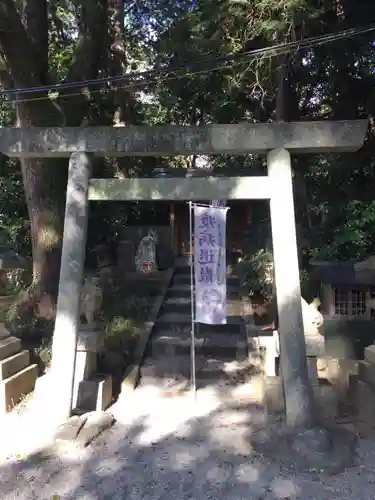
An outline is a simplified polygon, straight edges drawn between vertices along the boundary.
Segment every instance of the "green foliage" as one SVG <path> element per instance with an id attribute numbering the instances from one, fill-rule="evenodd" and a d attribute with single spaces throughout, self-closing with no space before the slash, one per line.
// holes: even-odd
<path id="1" fill-rule="evenodd" d="M 102 317 L 105 328 L 104 350 L 100 358 L 100 367 L 101 371 L 111 373 L 115 375 L 121 375 L 125 367 L 131 360 L 132 355 L 140 334 L 143 331 L 144 325 L 155 299 L 155 293 L 146 289 L 142 290 L 142 294 L 129 294 L 129 285 L 125 277 L 120 284 L 107 291 L 103 298 Z"/>
<path id="2" fill-rule="evenodd" d="M 270 298 L 272 294 L 273 264 L 273 257 L 271 252 L 261 249 L 251 255 L 247 255 L 236 267 L 236 274 L 240 275 L 243 290 L 248 296 L 252 297 L 254 296 L 266 299 Z"/>
<path id="3" fill-rule="evenodd" d="M 298 235 L 304 272 L 301 286 L 308 288 L 307 262 L 310 258 L 329 259 L 362 258 L 374 252 L 375 242 L 373 227 L 375 220 L 374 189 L 375 183 L 374 130 L 375 98 L 374 45 L 371 33 L 284 54 L 286 59 L 269 55 L 227 64 L 205 65 L 201 70 L 158 77 L 151 82 L 120 89 L 112 85 L 98 86 L 89 93 L 89 108 L 83 124 L 112 125 L 119 92 L 125 93 L 126 124 L 158 125 L 167 123 L 197 125 L 208 123 L 268 122 L 275 119 L 280 67 L 285 66 L 287 119 L 299 120 L 371 118 L 372 124 L 365 146 L 356 154 L 304 156 L 295 160 L 294 186 Z M 230 54 L 235 51 L 246 51 L 364 25 L 375 21 L 375 3 L 363 0 L 341 2 L 300 0 L 177 0 L 147 0 L 143 2 L 130 2 L 125 5 L 122 48 L 125 54 L 121 71 L 140 71 L 146 68 L 179 65 Z M 10 246 L 24 255 L 30 254 L 29 224 L 19 163 L 1 156 L 0 161 L 0 225 Z M 58 83 L 67 77 L 76 45 L 81 12 L 71 0 L 49 1 L 49 81 Z M 246 257 L 239 267 L 250 293 L 269 293 L 261 275 L 271 252 L 265 236 L 270 237 L 270 229 L 263 224 L 264 214 L 253 218 Z M 88 237 L 90 250 L 100 241 L 114 241 L 127 219 L 127 208 L 122 203 L 92 205 Z M 116 164 L 110 158 L 97 164 L 94 176 L 112 177 L 118 171 L 131 176 L 145 175 L 154 166 L 192 166 L 197 158 L 125 158 Z M 264 172 L 264 158 L 249 154 L 246 158 L 225 156 L 206 159 L 216 168 L 235 174 L 243 168 L 251 175 Z M 14 124 L 15 110 L 12 102 L 0 97 L 0 126 L 8 126 Z M 99 77 L 120 72 L 114 65 L 114 55 L 108 51 L 100 60 Z M 7 68 L 0 47 L 0 76 Z M 60 92 L 52 92 L 50 98 L 58 104 L 62 97 Z M 113 329 L 120 329 L 121 320 L 116 320 Z"/>
<path id="4" fill-rule="evenodd" d="M 16 161 L 8 159 L 4 156 L 0 154 L 0 230 L 5 244 L 24 255 L 30 255 L 30 240 L 28 214 L 23 189 L 22 176 L 18 165 Z"/>

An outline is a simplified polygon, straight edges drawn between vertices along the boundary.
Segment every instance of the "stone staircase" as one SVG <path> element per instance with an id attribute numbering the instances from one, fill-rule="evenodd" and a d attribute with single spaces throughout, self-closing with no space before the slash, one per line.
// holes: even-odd
<path id="1" fill-rule="evenodd" d="M 146 355 L 140 371 L 139 387 L 150 386 L 157 387 L 160 391 L 172 394 L 182 392 L 190 388 L 191 374 L 191 298 L 190 269 L 186 261 L 178 261 L 176 267 L 175 272 L 146 350 Z M 233 386 L 246 383 L 254 369 L 249 360 L 249 351 L 244 323 L 242 315 L 242 304 L 239 289 L 239 279 L 228 275 L 227 282 L 228 308 L 227 325 L 211 325 L 197 324 L 195 330 L 196 380 L 197 390 L 208 386 L 222 387 Z"/>
<path id="2" fill-rule="evenodd" d="M 10 335 L 8 331 L 0 324 L 0 418 L 13 409 L 21 400 L 24 396 L 33 391 L 38 375 L 38 368 L 36 364 L 30 364 L 30 353 L 26 350 L 22 350 L 21 345 L 21 340 Z"/>

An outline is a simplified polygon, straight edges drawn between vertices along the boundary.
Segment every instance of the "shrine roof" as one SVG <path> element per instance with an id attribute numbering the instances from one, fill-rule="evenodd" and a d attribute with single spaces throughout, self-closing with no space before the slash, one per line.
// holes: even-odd
<path id="1" fill-rule="evenodd" d="M 315 278 L 324 284 L 337 285 L 375 285 L 375 271 L 367 269 L 358 271 L 355 268 L 356 261 L 309 261 L 314 270 L 313 273 Z"/>

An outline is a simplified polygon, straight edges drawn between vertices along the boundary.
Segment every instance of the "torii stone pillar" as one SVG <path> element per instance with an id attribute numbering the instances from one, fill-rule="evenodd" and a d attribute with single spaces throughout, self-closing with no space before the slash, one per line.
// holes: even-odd
<path id="1" fill-rule="evenodd" d="M 71 157 L 70 163 L 58 305 L 53 344 L 52 371 L 58 377 L 56 389 L 60 405 L 57 411 L 61 420 L 70 416 L 73 387 L 75 356 L 79 315 L 79 302 L 84 260 L 88 209 L 88 200 L 170 200 L 229 199 L 270 199 L 273 234 L 277 299 L 279 314 L 281 359 L 284 380 L 287 420 L 290 426 L 310 427 L 313 423 L 313 400 L 307 372 L 301 304 L 290 158 L 290 154 L 343 152 L 356 151 L 362 146 L 368 126 L 368 120 L 332 122 L 326 121 L 319 122 L 247 123 L 197 126 L 115 127 L 17 128 L 0 128 L 0 152 L 11 157 Z M 99 156 L 112 156 L 235 155 L 244 155 L 250 153 L 268 154 L 268 176 L 245 178 L 241 177 L 194 179 L 90 179 L 91 154 Z"/>
<path id="2" fill-rule="evenodd" d="M 57 397 L 53 401 L 55 417 L 63 422 L 71 416 L 77 341 L 80 315 L 80 297 L 83 278 L 89 205 L 88 196 L 89 181 L 91 173 L 91 155 L 83 153 L 72 153 L 69 164 L 69 175 L 67 187 L 64 231 L 56 318 L 52 349 L 51 381 L 54 385 L 53 389 Z"/>
<path id="3" fill-rule="evenodd" d="M 310 427 L 313 423 L 314 415 L 312 388 L 309 381 L 307 365 L 301 299 L 300 278 L 298 261 L 295 216 L 292 180 L 291 158 L 289 152 L 284 149 L 270 151 L 267 158 L 268 172 L 271 183 L 271 191 L 270 206 L 277 305 L 279 321 L 280 361 L 282 368 L 287 425 L 292 426 Z"/>

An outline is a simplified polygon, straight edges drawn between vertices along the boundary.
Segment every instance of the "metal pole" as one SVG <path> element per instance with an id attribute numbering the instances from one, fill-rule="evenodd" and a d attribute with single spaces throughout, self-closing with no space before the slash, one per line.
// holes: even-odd
<path id="1" fill-rule="evenodd" d="M 190 273 L 191 295 L 191 389 L 193 393 L 194 398 L 196 398 L 196 375 L 195 352 L 195 318 L 194 295 L 194 274 L 193 251 L 193 205 L 191 201 L 189 201 L 189 216 L 190 238 Z"/>

